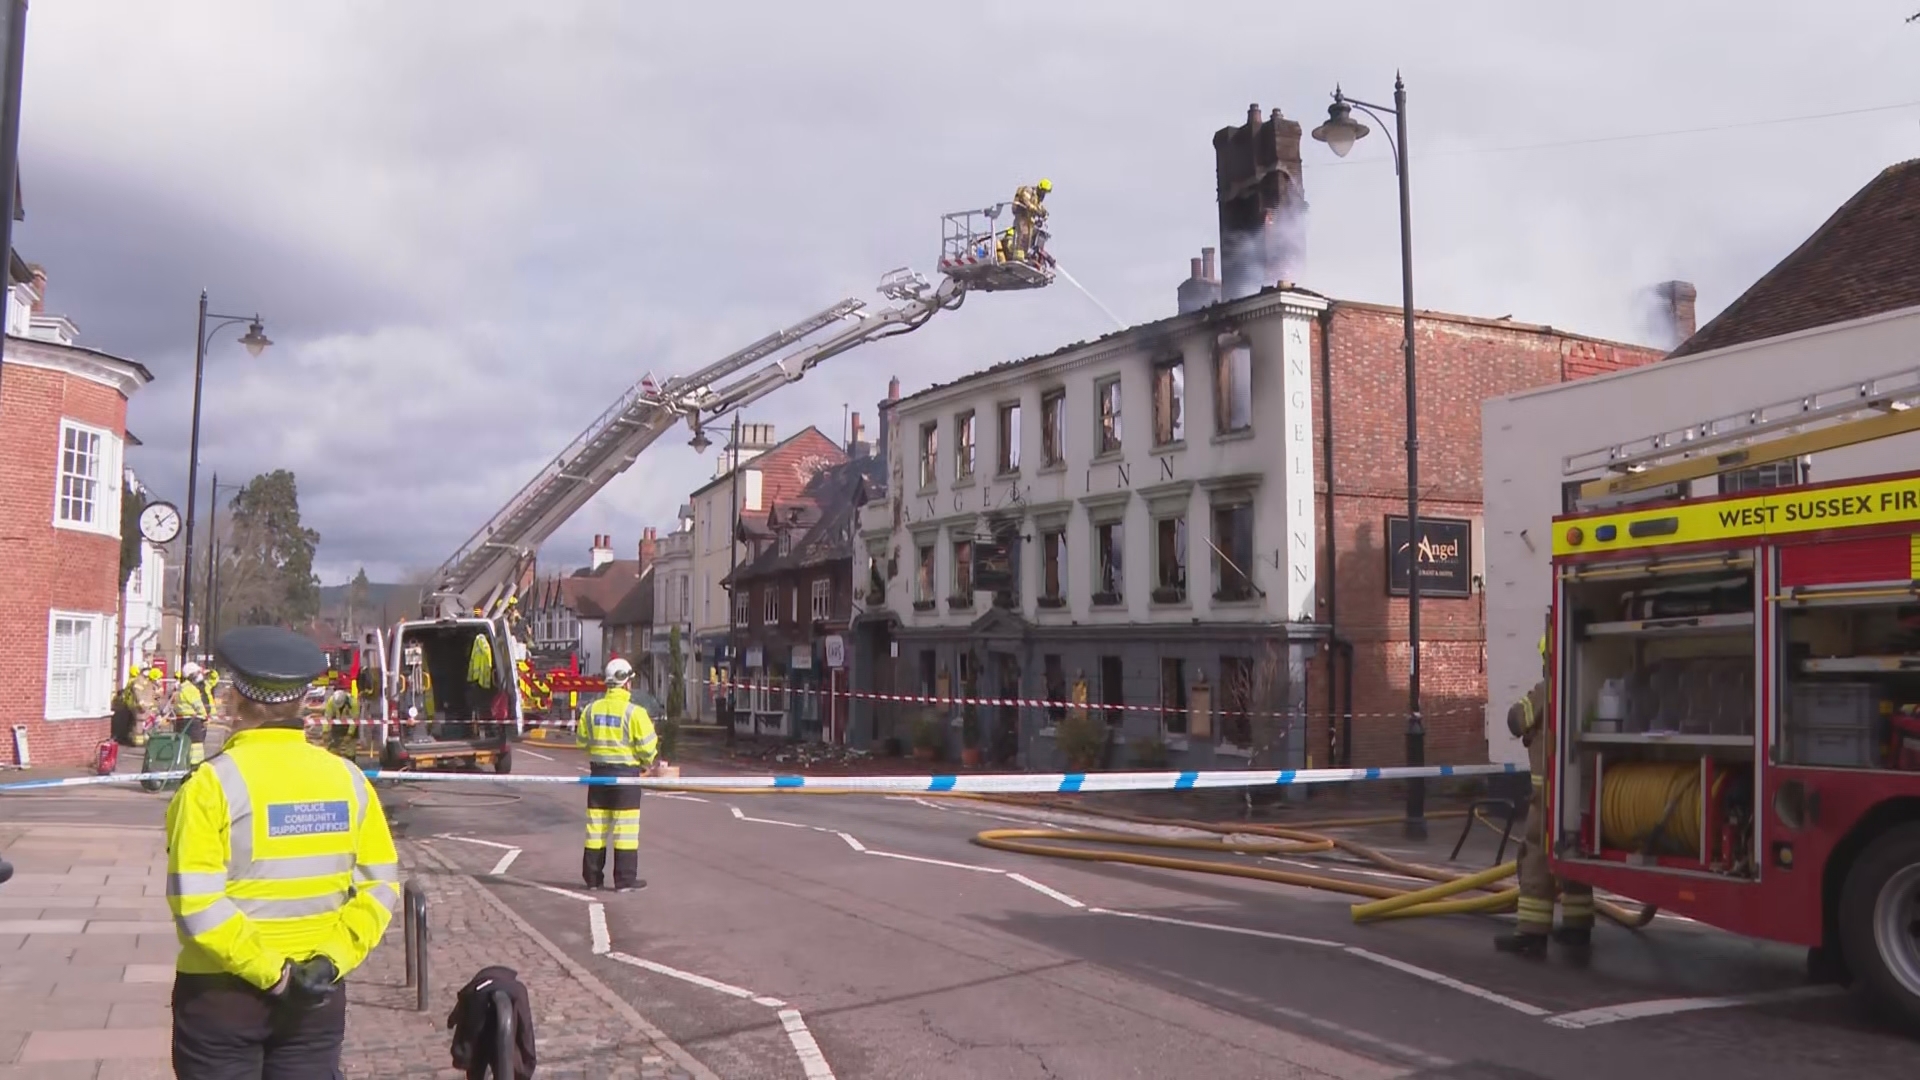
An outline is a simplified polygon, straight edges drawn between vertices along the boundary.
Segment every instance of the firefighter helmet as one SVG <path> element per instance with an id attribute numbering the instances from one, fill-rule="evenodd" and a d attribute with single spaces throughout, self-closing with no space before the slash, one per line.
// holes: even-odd
<path id="1" fill-rule="evenodd" d="M 1046 193 L 1051 191 L 1053 186 L 1050 179 L 1044 178 L 1039 181 L 1037 188 L 1040 193 Z"/>

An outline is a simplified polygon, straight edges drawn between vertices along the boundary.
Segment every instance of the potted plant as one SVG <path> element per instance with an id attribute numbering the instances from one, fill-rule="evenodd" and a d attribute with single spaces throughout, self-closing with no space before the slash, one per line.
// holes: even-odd
<path id="1" fill-rule="evenodd" d="M 1138 768 L 1146 770 L 1158 770 L 1166 768 L 1170 761 L 1170 749 L 1162 736 L 1158 733 L 1151 735 L 1138 736 L 1129 742 L 1129 749 L 1132 762 Z"/>
<path id="2" fill-rule="evenodd" d="M 943 725 L 939 718 L 930 710 L 921 710 L 912 723 L 912 736 L 914 755 L 917 760 L 930 762 L 937 760 L 945 742 Z"/>
<path id="3" fill-rule="evenodd" d="M 983 754 L 981 746 L 982 734 L 979 728 L 976 707 L 970 703 L 964 709 L 962 727 L 962 765 L 966 768 L 978 768 L 982 766 Z"/>
<path id="4" fill-rule="evenodd" d="M 1105 749 L 1107 734 L 1104 723 L 1085 709 L 1069 709 L 1066 716 L 1058 722 L 1055 732 L 1056 744 L 1065 758 L 1068 770 L 1076 772 L 1089 771 L 1097 766 Z"/>

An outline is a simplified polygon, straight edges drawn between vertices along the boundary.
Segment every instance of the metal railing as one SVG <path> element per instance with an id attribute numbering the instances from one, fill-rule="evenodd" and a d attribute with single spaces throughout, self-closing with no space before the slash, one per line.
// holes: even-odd
<path id="1" fill-rule="evenodd" d="M 427 901 L 423 893 L 412 883 L 408 883 L 403 890 L 402 916 L 405 939 L 406 971 L 406 984 L 416 988 L 416 1010 L 423 1012 L 427 1009 L 430 990 L 428 947 L 430 936 Z"/>

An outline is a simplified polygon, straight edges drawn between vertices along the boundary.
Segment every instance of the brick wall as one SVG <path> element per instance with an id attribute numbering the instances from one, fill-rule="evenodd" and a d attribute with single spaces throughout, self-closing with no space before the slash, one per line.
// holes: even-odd
<path id="1" fill-rule="evenodd" d="M 15 762 L 12 727 L 25 724 L 34 765 L 90 763 L 95 745 L 108 734 L 108 718 L 52 721 L 45 720 L 46 676 L 49 610 L 53 608 L 119 616 L 119 539 L 52 527 L 59 454 L 59 423 L 63 417 L 124 434 L 126 401 L 116 389 L 62 372 L 8 363 L 0 380 L 0 564 L 5 566 L 5 587 L 0 590 L 0 762 Z"/>
<path id="2" fill-rule="evenodd" d="M 1332 536 L 1320 536 L 1320 619 L 1336 621 L 1336 634 L 1354 644 L 1352 762 L 1360 766 L 1403 762 L 1408 670 L 1407 599 L 1386 595 L 1385 518 L 1406 510 L 1405 399 L 1401 309 L 1337 302 L 1314 337 L 1315 450 L 1318 524 L 1326 522 L 1323 338 L 1330 344 L 1334 475 Z M 1660 351 L 1612 345 L 1533 325 L 1425 314 L 1415 323 L 1420 412 L 1420 493 L 1422 517 L 1481 518 L 1481 401 L 1520 390 L 1659 360 Z M 1435 763 L 1484 762 L 1485 630 L 1483 595 L 1467 599 L 1422 596 L 1422 700 L 1427 721 L 1426 760 Z M 1308 709 L 1313 718 L 1308 749 L 1317 764 L 1328 760 L 1331 722 L 1327 693 L 1330 666 L 1324 657 L 1310 671 Z"/>

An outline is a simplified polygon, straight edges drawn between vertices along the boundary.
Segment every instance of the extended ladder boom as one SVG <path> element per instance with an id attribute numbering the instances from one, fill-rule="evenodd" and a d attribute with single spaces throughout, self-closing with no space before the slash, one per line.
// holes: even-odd
<path id="1" fill-rule="evenodd" d="M 475 606 L 494 616 L 517 592 L 536 548 L 683 417 L 695 433 L 695 445 L 704 445 L 703 425 L 796 380 L 825 359 L 876 339 L 913 331 L 940 309 L 959 307 L 968 286 L 949 277 L 934 289 L 921 276 L 903 269 L 887 274 L 879 290 L 896 304 L 875 314 L 866 311 L 865 301 L 847 299 L 699 370 L 656 386 L 650 375 L 641 379 L 595 420 L 435 572 L 431 606 L 442 616 L 460 614 Z M 713 384 L 837 322 L 852 320 L 839 332 L 715 390 Z"/>
<path id="2" fill-rule="evenodd" d="M 1920 430 L 1920 369 L 1909 369 L 1631 440 L 1563 458 L 1563 475 L 1572 476 L 1602 468 L 1613 474 L 1584 483 L 1577 496 L 1583 503 L 1630 495 L 1670 485 Z"/>

